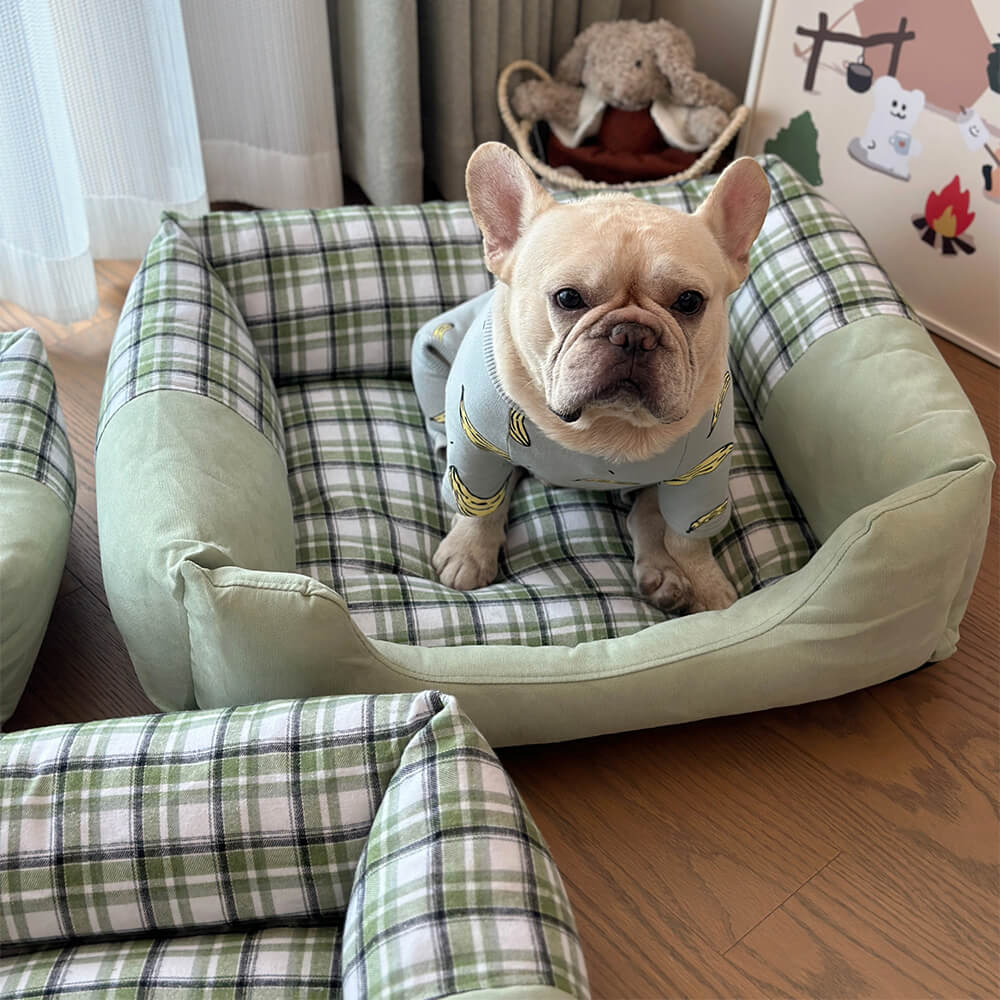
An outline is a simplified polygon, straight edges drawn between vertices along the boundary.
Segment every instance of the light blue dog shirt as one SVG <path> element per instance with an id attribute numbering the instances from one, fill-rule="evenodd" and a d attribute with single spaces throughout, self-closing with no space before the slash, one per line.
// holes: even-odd
<path id="1" fill-rule="evenodd" d="M 666 452 L 641 462 L 616 463 L 570 450 L 544 436 L 506 395 L 499 380 L 492 351 L 492 290 L 429 321 L 416 333 L 411 358 L 413 381 L 436 451 L 446 452 L 446 469 L 442 490 L 445 501 L 465 516 L 484 516 L 496 510 L 504 500 L 514 466 L 519 466 L 550 485 L 580 489 L 632 491 L 656 483 L 660 510 L 667 524 L 678 534 L 701 538 L 716 534 L 728 524 L 730 512 L 728 481 L 734 438 L 731 374 L 726 372 L 713 408 L 696 427 Z"/>

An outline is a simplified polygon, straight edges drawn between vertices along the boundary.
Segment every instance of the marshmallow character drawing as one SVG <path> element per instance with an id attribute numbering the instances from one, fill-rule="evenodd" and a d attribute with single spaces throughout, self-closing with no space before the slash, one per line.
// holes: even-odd
<path id="1" fill-rule="evenodd" d="M 906 91 L 892 76 L 881 76 L 872 86 L 874 105 L 864 137 L 851 139 L 848 150 L 853 157 L 865 165 L 904 180 L 909 180 L 908 158 L 919 154 L 922 148 L 921 143 L 913 136 L 912 131 L 924 108 L 925 96 L 921 90 Z"/>

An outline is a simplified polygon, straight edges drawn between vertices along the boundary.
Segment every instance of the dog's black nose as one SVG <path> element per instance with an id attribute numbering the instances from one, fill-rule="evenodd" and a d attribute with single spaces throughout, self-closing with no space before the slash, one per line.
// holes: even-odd
<path id="1" fill-rule="evenodd" d="M 639 350 L 650 351 L 657 347 L 659 343 L 659 334 L 650 327 L 642 324 L 631 322 L 617 323 L 611 328 L 609 339 L 611 343 L 633 353 Z"/>

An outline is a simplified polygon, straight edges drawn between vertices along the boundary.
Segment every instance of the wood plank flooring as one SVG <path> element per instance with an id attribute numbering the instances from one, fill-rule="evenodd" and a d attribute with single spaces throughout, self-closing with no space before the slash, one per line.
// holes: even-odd
<path id="1" fill-rule="evenodd" d="M 888 997 L 1000 997 L 998 738 L 1000 734 L 1000 533 L 995 495 L 987 552 L 953 658 L 884 685 L 813 705 L 566 744 L 505 750 L 501 755 L 556 857 L 576 911 L 595 997 Z M 135 262 L 103 261 L 98 264 L 101 309 L 91 321 L 61 327 L 0 302 L 0 330 L 32 325 L 42 333 L 55 373 L 77 463 L 78 498 L 67 568 L 44 646 L 10 729 L 149 712 L 154 709 L 141 691 L 107 607 L 100 572 L 92 458 L 96 420 L 108 348 Z M 1000 450 L 1000 372 L 944 340 L 937 344 L 978 411 L 996 456 Z"/>

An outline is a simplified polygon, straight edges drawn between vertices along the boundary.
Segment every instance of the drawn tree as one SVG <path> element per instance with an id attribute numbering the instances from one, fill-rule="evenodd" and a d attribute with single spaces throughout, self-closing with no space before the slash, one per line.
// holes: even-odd
<path id="1" fill-rule="evenodd" d="M 767 140 L 764 145 L 764 152 L 778 155 L 801 174 L 811 184 L 817 186 L 823 183 L 819 161 L 818 144 L 818 133 L 809 111 L 805 111 L 792 119 L 787 126 L 779 130 L 775 137 Z"/>

